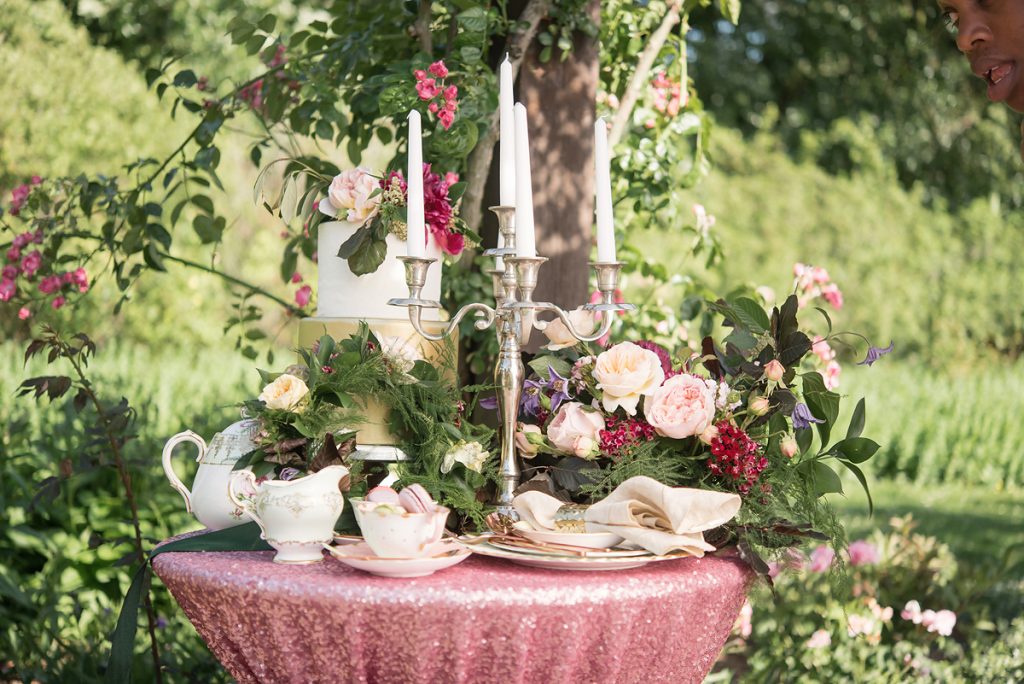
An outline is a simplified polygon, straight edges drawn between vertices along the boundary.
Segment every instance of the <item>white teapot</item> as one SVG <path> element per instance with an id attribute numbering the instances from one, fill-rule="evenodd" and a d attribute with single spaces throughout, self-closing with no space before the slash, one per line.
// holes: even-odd
<path id="1" fill-rule="evenodd" d="M 230 499 L 228 488 L 234 466 L 242 456 L 257 447 L 254 437 L 258 429 L 258 421 L 249 419 L 236 422 L 214 436 L 208 448 L 203 438 L 191 431 L 180 432 L 168 440 L 163 449 L 162 458 L 163 469 L 173 488 L 183 496 L 188 511 L 210 530 L 217 530 L 239 525 L 247 522 L 242 510 Z M 199 466 L 190 491 L 175 474 L 171 464 L 171 458 L 174 447 L 183 442 L 191 442 L 199 448 L 198 460 Z"/>

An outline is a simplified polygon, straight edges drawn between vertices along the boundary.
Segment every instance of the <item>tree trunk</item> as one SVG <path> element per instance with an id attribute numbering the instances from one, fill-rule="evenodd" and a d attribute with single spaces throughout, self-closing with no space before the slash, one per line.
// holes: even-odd
<path id="1" fill-rule="evenodd" d="M 594 141 L 593 132 L 599 61 L 598 40 L 578 33 L 570 59 L 563 61 L 557 50 L 546 64 L 538 59 L 541 46 L 538 41 L 533 41 L 521 67 L 518 93 L 528 112 L 537 254 L 550 259 L 541 270 L 535 301 L 551 301 L 564 307 L 573 308 L 589 301 L 589 269 L 594 211 Z M 588 8 L 596 22 L 600 20 L 600 2 L 592 0 Z"/>

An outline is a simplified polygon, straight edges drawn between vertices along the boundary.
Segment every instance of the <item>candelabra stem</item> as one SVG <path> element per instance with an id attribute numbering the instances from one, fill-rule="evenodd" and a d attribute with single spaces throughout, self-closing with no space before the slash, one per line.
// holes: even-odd
<path id="1" fill-rule="evenodd" d="M 499 340 L 500 344 L 499 357 L 495 370 L 495 383 L 499 389 L 497 394 L 499 411 L 501 419 L 501 451 L 500 472 L 501 480 L 498 499 L 498 510 L 500 514 L 516 517 L 512 506 L 512 502 L 519 478 L 519 469 L 516 454 L 515 438 L 520 401 L 525 374 L 521 356 L 521 349 L 519 341 L 520 325 L 518 313 L 512 310 L 506 309 L 499 314 Z"/>

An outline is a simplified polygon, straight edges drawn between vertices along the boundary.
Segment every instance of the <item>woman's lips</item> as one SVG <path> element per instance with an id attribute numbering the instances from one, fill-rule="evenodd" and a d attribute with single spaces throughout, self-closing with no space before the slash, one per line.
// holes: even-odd
<path id="1" fill-rule="evenodd" d="M 997 101 L 1003 100 L 1009 95 L 1014 79 L 1015 66 L 1011 63 L 1002 63 L 991 68 L 985 72 L 984 77 L 988 84 L 988 96 L 990 100 Z"/>

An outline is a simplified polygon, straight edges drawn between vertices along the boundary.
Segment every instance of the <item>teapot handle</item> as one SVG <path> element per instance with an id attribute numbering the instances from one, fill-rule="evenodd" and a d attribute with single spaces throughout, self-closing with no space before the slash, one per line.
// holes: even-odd
<path id="1" fill-rule="evenodd" d="M 228 487 L 228 496 L 236 506 L 247 514 L 259 527 L 261 531 L 261 539 L 267 539 L 266 529 L 262 521 L 255 511 L 255 505 L 252 497 L 241 497 L 236 490 L 236 485 L 246 480 L 252 489 L 256 489 L 256 476 L 250 469 L 233 472 L 229 478 Z"/>
<path id="2" fill-rule="evenodd" d="M 196 461 L 200 461 L 206 452 L 207 446 L 203 438 L 190 430 L 186 430 L 171 437 L 164 446 L 162 454 L 162 463 L 164 472 L 172 487 L 183 496 L 188 514 L 192 514 L 191 497 L 191 492 L 177 476 L 174 471 L 171 462 L 171 458 L 174 447 L 183 442 L 190 442 L 196 445 L 199 451 Z"/>

